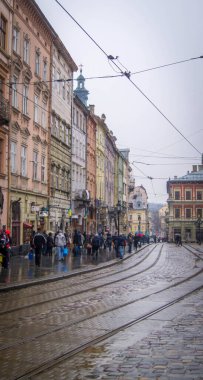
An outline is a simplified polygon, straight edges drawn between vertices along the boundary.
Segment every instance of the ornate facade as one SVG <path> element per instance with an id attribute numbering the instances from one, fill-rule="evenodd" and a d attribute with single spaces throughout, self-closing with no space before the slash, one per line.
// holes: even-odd
<path id="1" fill-rule="evenodd" d="M 10 121 L 10 111 L 9 104 L 11 92 L 9 83 L 10 79 L 11 48 L 12 35 L 13 0 L 8 1 L 1 1 L 0 24 L 1 25 L 0 32 L 0 230 L 3 225 L 6 225 L 9 217 L 8 211 L 10 208 L 8 193 L 9 185 L 8 169 L 9 163 L 9 147 L 8 143 L 9 139 Z"/>
<path id="2" fill-rule="evenodd" d="M 73 94 L 73 72 L 77 70 L 77 67 L 67 50 L 58 37 L 54 39 L 54 43 L 52 47 L 52 62 L 51 73 L 52 87 L 51 110 L 51 132 L 50 139 L 49 162 L 49 171 L 50 175 L 49 188 L 49 202 L 48 206 L 49 214 L 49 229 L 55 231 L 59 228 L 66 231 L 70 230 L 70 226 L 71 192 L 71 169 L 72 131 L 72 122 L 71 118 L 72 114 Z"/>
<path id="3" fill-rule="evenodd" d="M 192 173 L 188 172 L 186 176 L 179 177 L 175 177 L 167 182 L 168 201 L 168 214 L 166 218 L 168 229 L 167 233 L 169 241 L 175 241 L 175 234 L 181 234 L 183 241 L 195 241 L 199 240 L 203 241 L 203 227 L 202 223 L 203 213 L 203 162 L 201 166 L 194 165 Z"/>

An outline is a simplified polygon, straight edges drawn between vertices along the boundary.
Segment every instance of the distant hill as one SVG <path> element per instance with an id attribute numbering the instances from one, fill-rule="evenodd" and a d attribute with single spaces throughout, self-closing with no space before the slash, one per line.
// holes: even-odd
<path id="1" fill-rule="evenodd" d="M 159 211 L 159 209 L 161 209 L 164 205 L 165 204 L 153 203 L 148 203 L 148 207 L 149 211 L 154 212 Z"/>

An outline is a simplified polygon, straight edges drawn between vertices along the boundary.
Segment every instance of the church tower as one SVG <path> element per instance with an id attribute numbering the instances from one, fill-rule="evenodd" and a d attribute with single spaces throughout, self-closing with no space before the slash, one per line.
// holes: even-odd
<path id="1" fill-rule="evenodd" d="M 78 98 L 82 101 L 85 106 L 87 106 L 88 97 L 89 91 L 87 90 L 86 89 L 84 85 L 85 85 L 85 79 L 83 75 L 82 74 L 82 64 L 80 67 L 80 74 L 77 79 L 77 88 L 74 90 L 74 94 L 78 96 Z"/>

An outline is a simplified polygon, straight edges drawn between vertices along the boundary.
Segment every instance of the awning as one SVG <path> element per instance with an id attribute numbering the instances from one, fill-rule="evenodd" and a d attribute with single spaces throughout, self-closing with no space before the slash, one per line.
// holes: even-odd
<path id="1" fill-rule="evenodd" d="M 23 227 L 25 228 L 29 228 L 32 229 L 33 227 L 33 225 L 28 223 L 23 223 Z"/>

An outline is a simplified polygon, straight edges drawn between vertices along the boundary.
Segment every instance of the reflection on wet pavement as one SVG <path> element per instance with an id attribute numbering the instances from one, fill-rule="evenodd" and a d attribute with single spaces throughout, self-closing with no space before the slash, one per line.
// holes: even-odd
<path id="1" fill-rule="evenodd" d="M 29 280 L 38 279 L 45 276 L 49 275 L 55 275 L 58 273 L 65 274 L 86 266 L 95 266 L 102 262 L 106 262 L 110 260 L 115 259 L 115 253 L 101 250 L 97 257 L 89 256 L 85 253 L 82 254 L 75 257 L 70 254 L 62 261 L 58 261 L 53 255 L 52 257 L 44 256 L 41 257 L 41 266 L 36 268 L 34 259 L 33 257 L 31 261 L 27 256 L 11 256 L 10 261 L 9 268 L 7 269 L 0 267 L 0 283 L 8 284 L 13 283 L 20 282 L 25 280 Z"/>

